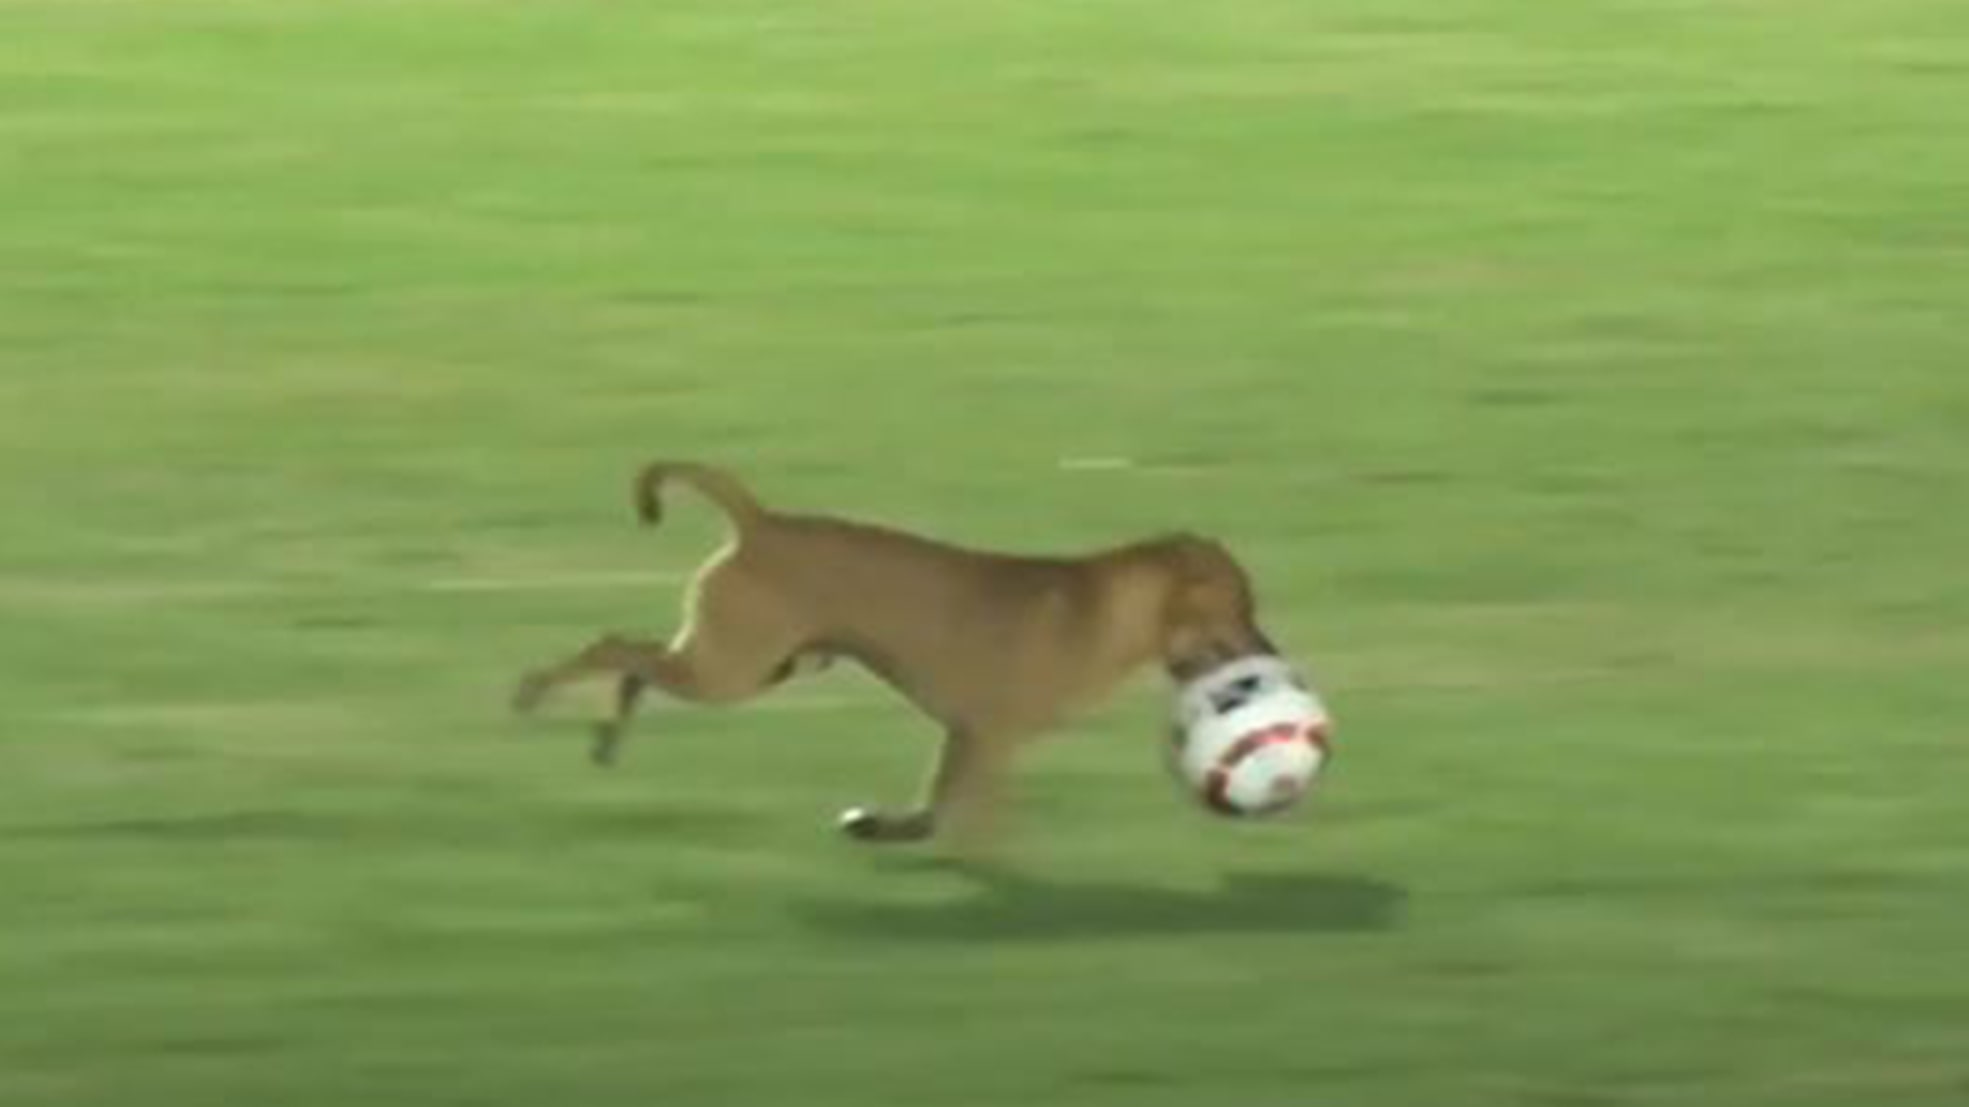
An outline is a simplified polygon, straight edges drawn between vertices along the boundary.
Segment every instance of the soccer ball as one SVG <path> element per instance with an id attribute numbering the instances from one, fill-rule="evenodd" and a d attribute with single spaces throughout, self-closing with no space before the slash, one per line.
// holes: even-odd
<path id="1" fill-rule="evenodd" d="M 1286 662 L 1272 655 L 1240 658 L 1189 682 L 1179 690 L 1175 714 L 1172 766 L 1189 789 L 1209 810 L 1228 816 L 1256 816 L 1284 811 L 1302 799 L 1327 761 L 1332 722 L 1323 702 Z"/>

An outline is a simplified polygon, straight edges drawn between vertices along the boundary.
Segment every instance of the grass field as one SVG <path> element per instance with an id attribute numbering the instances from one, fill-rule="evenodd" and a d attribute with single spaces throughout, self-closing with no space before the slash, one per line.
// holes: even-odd
<path id="1" fill-rule="evenodd" d="M 0 0 L 0 1106 L 747 1105 L 1940 1105 L 1969 1090 L 1969 8 L 1942 0 L 1661 3 L 1524 0 L 1005 0 L 996 4 L 291 0 Z M 867 853 L 828 833 L 841 805 L 905 797 L 932 747 L 925 726 L 864 677 L 828 674 L 744 712 L 649 717 L 613 774 L 584 763 L 586 696 L 529 725 L 503 712 L 513 676 L 605 627 L 668 630 L 682 572 L 719 539 L 716 517 L 694 505 L 656 536 L 630 525 L 625 476 L 655 453 L 734 463 L 775 503 L 856 513 L 990 546 L 1071 550 L 1178 525 L 1222 534 L 1259 574 L 1274 631 L 1315 668 L 1342 717 L 1341 758 L 1315 807 L 1269 826 L 1213 822 L 1173 793 L 1154 753 L 1164 698 L 1146 681 L 1027 766 L 1006 874 L 977 880 L 918 853 Z"/>

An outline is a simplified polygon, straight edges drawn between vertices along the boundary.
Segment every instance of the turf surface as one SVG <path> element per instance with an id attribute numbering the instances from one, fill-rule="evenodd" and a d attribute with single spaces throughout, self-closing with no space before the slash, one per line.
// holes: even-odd
<path id="1" fill-rule="evenodd" d="M 1969 8 L 1939 0 L 1676 3 L 1414 0 L 903 3 L 0 0 L 0 1103 L 13 1107 L 647 1104 L 1759 1104 L 1958 1103 L 1969 1097 L 1969 572 Z M 582 761 L 584 696 L 533 726 L 502 713 L 510 678 L 604 627 L 668 628 L 680 574 L 718 538 L 702 508 L 655 537 L 629 525 L 625 475 L 657 452 L 734 462 L 775 502 L 858 513 L 985 545 L 1069 550 L 1181 524 L 1222 534 L 1260 574 L 1273 630 L 1316 668 L 1342 715 L 1341 758 L 1318 805 L 1276 826 L 1214 823 L 1173 795 L 1154 756 L 1162 693 L 1145 682 L 1028 766 L 1008 870 L 989 879 L 831 838 L 840 805 L 906 796 L 930 748 L 925 727 L 864 678 L 817 677 L 746 713 L 667 712 L 647 720 L 613 774 Z"/>

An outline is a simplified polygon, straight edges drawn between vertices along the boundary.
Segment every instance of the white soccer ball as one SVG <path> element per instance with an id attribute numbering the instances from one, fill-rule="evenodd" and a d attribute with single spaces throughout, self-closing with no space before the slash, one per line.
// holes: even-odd
<path id="1" fill-rule="evenodd" d="M 1270 655 L 1238 659 L 1191 681 L 1179 690 L 1175 714 L 1173 765 L 1188 788 L 1208 808 L 1223 815 L 1250 816 L 1276 813 L 1294 805 L 1306 794 L 1328 759 L 1332 722 L 1324 703 L 1288 663 Z"/>

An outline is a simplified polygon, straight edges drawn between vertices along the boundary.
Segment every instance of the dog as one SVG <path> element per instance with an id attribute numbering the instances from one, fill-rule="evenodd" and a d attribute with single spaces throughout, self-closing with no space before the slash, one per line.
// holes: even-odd
<path id="1" fill-rule="evenodd" d="M 864 666 L 942 728 L 942 744 L 918 802 L 905 810 L 850 808 L 839 820 L 843 832 L 867 842 L 918 842 L 943 834 L 973 846 L 989 837 L 1007 768 L 1024 745 L 1098 702 L 1135 672 L 1154 664 L 1181 683 L 1235 658 L 1278 652 L 1258 624 L 1252 579 L 1222 543 L 1192 533 L 1171 533 L 1074 557 L 1025 556 L 968 549 L 871 523 L 768 509 L 736 476 L 721 468 L 684 461 L 658 461 L 640 470 L 633 483 L 634 506 L 646 526 L 662 520 L 664 488 L 675 481 L 695 489 L 728 516 L 733 536 L 699 568 L 686 595 L 683 628 L 668 642 L 606 634 L 566 659 L 525 674 L 513 695 L 516 710 L 530 712 L 556 687 L 585 678 L 615 678 L 614 714 L 597 725 L 592 757 L 611 764 L 638 701 L 651 688 L 697 704 L 740 704 L 795 676 L 847 658 Z"/>

